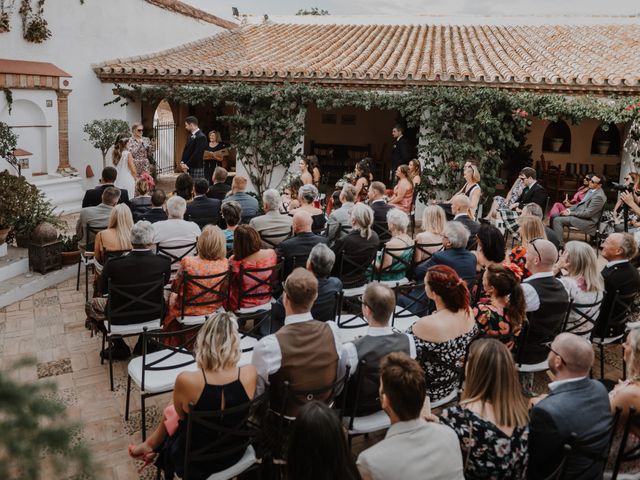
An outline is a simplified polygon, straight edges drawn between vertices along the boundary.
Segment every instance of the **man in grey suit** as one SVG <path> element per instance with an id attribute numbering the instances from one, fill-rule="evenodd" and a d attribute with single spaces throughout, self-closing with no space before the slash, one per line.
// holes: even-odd
<path id="1" fill-rule="evenodd" d="M 356 197 L 356 190 L 354 186 L 350 184 L 346 184 L 343 188 L 340 194 L 340 199 L 342 206 L 331 213 L 327 222 L 327 236 L 331 245 L 340 238 L 346 235 L 351 228 L 351 211 L 353 208 Z"/>
<path id="2" fill-rule="evenodd" d="M 380 401 L 391 422 L 391 426 L 382 441 L 362 452 L 357 459 L 357 466 L 362 478 L 368 480 L 409 479 L 434 480 L 459 480 L 464 478 L 461 451 L 458 438 L 452 429 L 437 423 L 427 423 L 421 416 L 421 411 L 426 394 L 426 383 L 424 372 L 418 362 L 402 352 L 393 352 L 382 358 L 380 373 Z"/>
<path id="3" fill-rule="evenodd" d="M 268 189 L 262 194 L 264 215 L 255 217 L 250 220 L 249 225 L 255 229 L 260 235 L 262 239 L 263 248 L 271 248 L 275 247 L 292 235 L 292 217 L 286 214 L 279 213 L 280 195 L 276 189 Z M 264 234 L 267 238 L 263 237 Z"/>
<path id="4" fill-rule="evenodd" d="M 562 333 L 555 338 L 550 347 L 548 358 L 549 368 L 554 377 L 555 381 L 549 384 L 550 395 L 537 402 L 530 413 L 529 456 L 528 480 L 546 479 L 561 463 L 564 443 L 571 445 L 572 450 L 565 465 L 564 479 L 601 479 L 613 422 L 607 390 L 602 383 L 588 377 L 594 358 L 592 346 L 586 339 L 570 333 Z"/>
<path id="5" fill-rule="evenodd" d="M 120 199 L 120 190 L 115 187 L 106 187 L 102 194 L 102 201 L 99 205 L 82 208 L 80 212 L 80 216 L 76 226 L 76 234 L 79 241 L 79 247 L 84 250 L 87 244 L 93 242 L 93 235 L 88 239 L 87 225 L 95 229 L 96 228 L 106 229 L 108 225 L 111 212 Z"/>
<path id="6" fill-rule="evenodd" d="M 586 194 L 582 201 L 575 205 L 562 211 L 559 215 L 552 218 L 552 227 L 558 237 L 562 240 L 564 226 L 568 226 L 577 228 L 582 232 L 590 234 L 595 232 L 601 214 L 606 201 L 606 195 L 602 189 L 602 185 L 605 180 L 603 176 L 599 175 L 593 175 L 589 181 L 590 190 Z"/>

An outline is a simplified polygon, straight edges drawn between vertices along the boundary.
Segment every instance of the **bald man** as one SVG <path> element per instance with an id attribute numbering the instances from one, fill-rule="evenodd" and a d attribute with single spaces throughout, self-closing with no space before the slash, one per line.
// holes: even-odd
<path id="1" fill-rule="evenodd" d="M 563 285 L 554 275 L 552 269 L 558 258 L 558 253 L 553 243 L 544 239 L 538 239 L 529 243 L 525 256 L 527 269 L 533 274 L 522 282 L 522 287 L 525 297 L 526 309 L 529 320 L 529 328 L 526 345 L 518 361 L 525 364 L 537 364 L 545 360 L 549 351 L 546 345 L 560 332 L 569 303 L 568 295 Z"/>
<path id="2" fill-rule="evenodd" d="M 311 215 L 306 211 L 297 208 L 293 216 L 292 225 L 294 236 L 278 245 L 277 250 L 278 256 L 284 257 L 284 271 L 285 277 L 295 268 L 300 266 L 304 268 L 312 248 L 319 243 L 327 244 L 328 238 L 320 235 L 314 234 L 311 229 L 313 221 Z"/>
<path id="3" fill-rule="evenodd" d="M 538 402 L 530 412 L 529 457 L 528 480 L 546 479 L 558 466 L 562 458 L 562 446 L 567 443 L 572 445 L 572 451 L 567 462 L 563 478 L 568 479 L 601 479 L 613 420 L 607 390 L 600 382 L 590 379 L 589 374 L 594 359 L 593 348 L 586 339 L 569 333 L 562 333 L 553 340 L 548 356 L 549 368 L 555 380 L 549 384 L 550 394 Z M 576 435 L 575 439 L 571 439 L 572 434 Z"/>
<path id="4" fill-rule="evenodd" d="M 460 194 L 453 197 L 451 201 L 451 209 L 454 216 L 453 220 L 462 223 L 470 231 L 470 236 L 466 247 L 469 249 L 475 250 L 477 243 L 477 233 L 480 227 L 480 224 L 472 219 L 469 215 L 470 209 L 470 199 L 465 195 Z"/>

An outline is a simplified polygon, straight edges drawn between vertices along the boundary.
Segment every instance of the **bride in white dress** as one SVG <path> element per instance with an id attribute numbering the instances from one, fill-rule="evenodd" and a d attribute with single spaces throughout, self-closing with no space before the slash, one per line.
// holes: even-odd
<path id="1" fill-rule="evenodd" d="M 132 154 L 125 148 L 129 139 L 127 135 L 122 134 L 117 137 L 113 150 L 112 157 L 112 162 L 117 171 L 116 181 L 114 183 L 115 187 L 122 189 L 126 189 L 131 199 L 135 194 L 135 189 L 137 173 Z"/>

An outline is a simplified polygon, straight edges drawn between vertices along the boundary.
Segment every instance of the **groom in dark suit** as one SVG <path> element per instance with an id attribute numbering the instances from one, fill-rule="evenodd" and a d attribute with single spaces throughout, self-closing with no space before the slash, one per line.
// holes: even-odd
<path id="1" fill-rule="evenodd" d="M 391 155 L 391 171 L 392 177 L 398 166 L 409 163 L 410 159 L 410 153 L 409 142 L 403 134 L 404 133 L 402 125 L 395 125 L 392 131 L 392 135 L 395 141 L 394 142 L 393 149 Z"/>
<path id="2" fill-rule="evenodd" d="M 181 161 L 182 165 L 188 167 L 188 172 L 194 180 L 198 178 L 204 178 L 203 155 L 207 145 L 207 136 L 198 128 L 198 119 L 192 115 L 185 118 L 185 129 L 191 134 L 184 148 Z"/>

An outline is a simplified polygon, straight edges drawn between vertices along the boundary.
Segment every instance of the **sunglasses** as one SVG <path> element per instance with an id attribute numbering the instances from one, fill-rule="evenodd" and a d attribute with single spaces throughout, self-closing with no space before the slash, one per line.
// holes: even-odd
<path id="1" fill-rule="evenodd" d="M 140 128 L 135 130 L 138 132 L 142 132 L 144 130 Z"/>
<path id="2" fill-rule="evenodd" d="M 541 255 L 535 244 L 535 242 L 539 240 L 543 240 L 543 238 L 533 238 L 529 243 L 530 246 L 533 247 L 534 250 L 539 259 L 540 263 L 542 261 L 541 256 Z M 558 259 L 557 257 L 556 260 L 555 259 L 554 264 Z"/>

